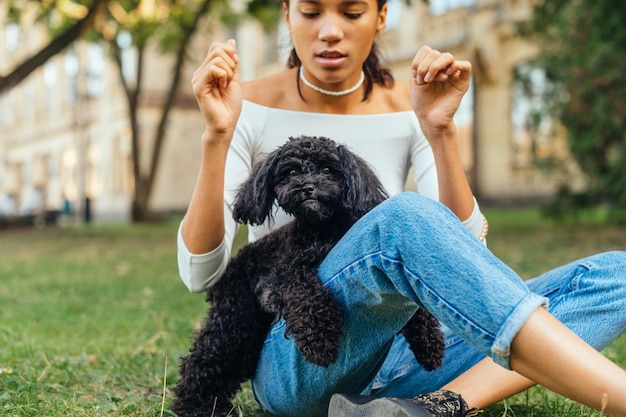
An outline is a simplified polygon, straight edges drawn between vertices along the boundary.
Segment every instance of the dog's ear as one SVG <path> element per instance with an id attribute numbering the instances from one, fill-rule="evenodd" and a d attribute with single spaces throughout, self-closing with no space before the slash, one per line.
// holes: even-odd
<path id="1" fill-rule="evenodd" d="M 367 162 L 349 150 L 344 145 L 339 145 L 337 149 L 342 165 L 342 171 L 345 177 L 346 184 L 345 197 L 343 204 L 347 211 L 354 214 L 356 220 L 386 199 L 388 195 L 379 179 Z"/>
<path id="2" fill-rule="evenodd" d="M 276 151 L 268 155 L 266 159 L 256 164 L 247 180 L 239 188 L 235 198 L 233 209 L 233 216 L 236 221 L 252 225 L 260 225 L 269 217 L 271 218 L 272 209 L 276 198 L 273 181 L 275 180 L 278 156 L 278 152 Z"/>

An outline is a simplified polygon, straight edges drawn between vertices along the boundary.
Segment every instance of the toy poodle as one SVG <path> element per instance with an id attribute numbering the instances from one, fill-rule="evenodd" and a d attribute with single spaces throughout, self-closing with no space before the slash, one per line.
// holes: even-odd
<path id="1" fill-rule="evenodd" d="M 275 204 L 294 217 L 292 221 L 260 239 L 241 248 L 230 262 L 223 276 L 208 292 L 206 300 L 210 307 L 208 315 L 201 329 L 195 333 L 189 353 L 180 362 L 180 377 L 174 390 L 175 396 L 171 409 L 181 417 L 224 416 L 234 408 L 231 402 L 243 382 L 253 377 L 263 343 L 272 324 L 281 318 L 286 322 L 285 336 L 291 338 L 307 361 L 326 368 L 338 358 L 344 311 L 329 289 L 320 282 L 317 273 L 319 265 L 333 247 L 355 222 L 387 197 L 385 190 L 368 164 L 345 147 L 327 138 L 302 136 L 291 139 L 254 167 L 250 176 L 238 191 L 234 203 L 233 216 L 239 222 L 257 226 L 271 218 Z M 424 309 L 419 309 L 402 331 L 420 363 L 430 371 L 440 365 L 444 347 L 438 321 Z"/>

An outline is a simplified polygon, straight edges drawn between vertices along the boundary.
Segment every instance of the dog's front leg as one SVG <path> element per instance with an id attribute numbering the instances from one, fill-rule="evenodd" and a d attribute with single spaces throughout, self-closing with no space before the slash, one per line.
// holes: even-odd
<path id="1" fill-rule="evenodd" d="M 282 315 L 286 323 L 286 335 L 292 337 L 307 361 L 323 367 L 327 367 L 336 361 L 338 355 L 340 339 L 343 333 L 343 309 L 335 299 L 331 291 L 320 283 L 316 269 L 302 272 L 298 279 L 290 277 L 280 281 L 284 284 L 280 292 L 283 298 L 283 304 Z"/>

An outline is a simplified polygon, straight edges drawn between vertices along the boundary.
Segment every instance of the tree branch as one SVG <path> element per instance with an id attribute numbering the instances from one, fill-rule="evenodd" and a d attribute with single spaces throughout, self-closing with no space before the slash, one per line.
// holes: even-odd
<path id="1" fill-rule="evenodd" d="M 16 67 L 11 73 L 6 76 L 0 76 L 0 94 L 3 94 L 20 83 L 38 68 L 77 39 L 87 31 L 93 27 L 97 15 L 104 10 L 109 0 L 94 0 L 94 1 L 86 16 L 77 22 L 60 35 L 51 41 L 48 45 Z"/>

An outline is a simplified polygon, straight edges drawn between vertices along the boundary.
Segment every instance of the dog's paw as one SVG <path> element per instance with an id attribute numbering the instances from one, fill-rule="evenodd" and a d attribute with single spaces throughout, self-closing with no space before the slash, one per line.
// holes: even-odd
<path id="1" fill-rule="evenodd" d="M 326 368 L 335 362 L 336 362 L 338 356 L 337 352 L 309 352 L 308 354 L 303 352 L 306 361 L 315 365 Z"/>
<path id="2" fill-rule="evenodd" d="M 309 340 L 305 343 L 298 344 L 299 349 L 304 356 L 306 361 L 313 364 L 323 367 L 327 367 L 336 362 L 339 351 L 339 337 L 328 339 Z"/>
<path id="3" fill-rule="evenodd" d="M 286 323 L 285 337 L 292 337 L 299 350 L 305 357 L 306 361 L 323 367 L 327 367 L 336 361 L 338 356 L 340 340 L 343 334 L 343 312 L 328 289 L 322 287 L 322 294 L 311 298 L 293 308 L 284 310 L 283 317 Z"/>
<path id="4" fill-rule="evenodd" d="M 406 339 L 417 361 L 426 371 L 432 371 L 440 367 L 445 353 L 445 343 L 442 331 L 440 330 L 438 322 L 434 321 L 434 317 L 430 318 L 426 316 L 427 320 L 425 324 L 419 324 L 420 317 L 417 313 L 409 324 L 402 329 L 402 333 Z"/>

